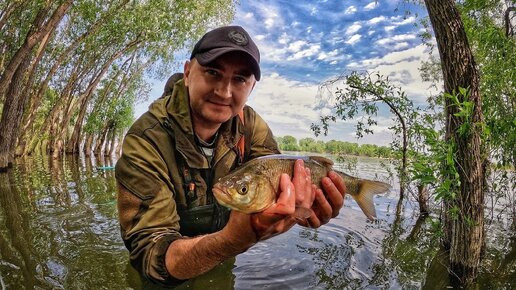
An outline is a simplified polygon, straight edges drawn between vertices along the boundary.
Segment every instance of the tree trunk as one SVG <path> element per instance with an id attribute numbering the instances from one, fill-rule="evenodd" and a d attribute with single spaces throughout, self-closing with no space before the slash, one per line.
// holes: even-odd
<path id="1" fill-rule="evenodd" d="M 49 8 L 45 7 L 40 10 L 33 22 L 34 26 L 28 34 L 23 44 L 10 61 L 0 78 L 0 98 L 5 95 L 4 107 L 2 113 L 2 117 L 0 121 L 0 132 L 2 132 L 2 138 L 0 138 L 0 170 L 8 168 L 13 156 L 13 143 L 14 129 L 18 130 L 20 119 L 17 114 L 23 114 L 23 112 L 17 112 L 19 105 L 25 102 L 22 98 L 26 98 L 20 94 L 22 80 L 15 80 L 18 73 L 22 76 L 30 63 L 31 57 L 31 52 L 34 46 L 38 44 L 47 33 L 56 27 L 72 3 L 72 0 L 65 0 L 54 12 L 48 21 L 44 25 L 43 23 Z M 5 94 L 9 90 L 7 96 Z"/>
<path id="2" fill-rule="evenodd" d="M 118 141 L 116 146 L 115 151 L 116 156 L 120 156 L 122 149 L 123 139 L 125 134 L 123 132 L 118 134 L 117 139 Z"/>
<path id="3" fill-rule="evenodd" d="M 418 192 L 418 196 L 417 200 L 419 205 L 420 213 L 420 217 L 428 216 L 430 212 L 429 211 L 428 205 L 429 195 L 427 187 L 421 184 L 417 186 Z"/>
<path id="4" fill-rule="evenodd" d="M 102 130 L 99 135 L 95 146 L 94 153 L 96 155 L 100 155 L 102 152 L 107 135 L 109 131 L 109 127 L 110 127 L 109 123 L 107 123 Z"/>
<path id="5" fill-rule="evenodd" d="M 48 84 L 57 71 L 67 60 L 73 56 L 73 51 L 89 37 L 96 34 L 105 22 L 115 13 L 120 10 L 123 6 L 129 2 L 128 0 L 122 2 L 111 10 L 107 12 L 94 23 L 93 23 L 89 29 L 70 44 L 58 57 L 46 75 L 45 79 L 40 84 L 38 91 L 33 98 L 33 102 L 31 102 L 23 129 L 24 132 L 31 128 L 34 120 L 34 117 L 40 104 L 44 94 L 48 88 Z"/>
<path id="6" fill-rule="evenodd" d="M 85 154 L 85 156 L 90 156 L 92 151 L 92 146 L 94 138 L 94 134 L 92 133 L 87 133 L 87 137 L 84 139 L 86 139 L 84 145 L 83 150 Z"/>
<path id="7" fill-rule="evenodd" d="M 23 107 L 18 111 L 22 113 L 20 113 L 16 124 L 15 123 L 16 128 L 13 129 L 15 133 L 12 137 L 12 146 L 15 156 L 19 156 L 25 151 L 26 141 L 24 134 L 21 134 L 19 129 L 22 124 L 22 120 L 27 106 L 28 100 L 31 99 L 31 92 L 35 78 L 36 74 L 36 69 L 44 54 L 44 51 L 48 44 L 51 36 L 55 30 L 55 26 L 54 29 L 49 30 L 47 34 L 43 37 L 42 44 L 38 48 L 35 59 L 30 65 L 28 69 L 29 74 L 28 79 L 24 86 L 22 97 L 25 99 L 23 103 Z M 16 151 L 16 144 L 20 142 L 20 148 Z M 18 139 L 20 137 L 18 142 L 16 142 Z"/>
<path id="8" fill-rule="evenodd" d="M 111 156 L 113 150 L 114 144 L 115 134 L 116 136 L 115 131 L 113 127 L 111 127 L 108 133 L 108 137 L 107 142 L 104 148 L 104 155 L 109 156 Z"/>
<path id="9" fill-rule="evenodd" d="M 454 276 L 459 278 L 462 283 L 468 285 L 475 279 L 477 275 L 485 240 L 484 231 L 484 206 L 485 156 L 482 151 L 481 142 L 481 134 L 483 118 L 481 108 L 481 100 L 479 92 L 479 77 L 460 15 L 453 0 L 425 0 L 426 5 L 436 38 L 441 60 L 444 79 L 444 89 L 446 93 L 457 96 L 460 102 L 468 101 L 474 104 L 471 119 L 467 120 L 456 115 L 459 109 L 455 103 L 449 98 L 445 98 L 446 122 L 446 141 L 456 146 L 454 166 L 459 175 L 460 182 L 456 198 L 445 199 L 443 216 L 445 236 L 442 243 L 450 250 L 450 266 Z M 460 132 L 459 128 L 465 122 L 471 122 L 469 133 Z M 467 88 L 469 92 L 468 97 L 458 94 L 460 88 Z M 458 210 L 455 215 L 451 209 Z"/>
<path id="10" fill-rule="evenodd" d="M 79 99 L 81 99 L 79 111 L 79 114 L 75 123 L 74 130 L 70 139 L 71 144 L 69 147 L 69 151 L 75 152 L 79 152 L 79 145 L 78 143 L 80 139 L 82 127 L 86 113 L 87 105 L 92 95 L 94 90 L 104 75 L 108 70 L 112 63 L 126 52 L 138 46 L 142 42 L 137 39 L 128 44 L 126 47 L 120 50 L 111 56 L 103 65 L 101 69 L 98 74 L 94 77 L 83 94 Z"/>
<path id="11" fill-rule="evenodd" d="M 30 65 L 30 59 L 26 58 L 18 68 L 13 76 L 11 84 L 9 86 L 8 95 L 11 97 L 12 101 L 4 103 L 3 113 L 0 122 L 0 171 L 3 171 L 12 166 L 14 159 L 13 145 L 16 139 L 16 131 L 18 128 L 19 123 L 21 119 L 20 117 L 23 113 L 24 102 L 26 101 L 26 97 L 21 95 L 22 86 L 26 68 Z"/>
<path id="12" fill-rule="evenodd" d="M 11 80 L 15 72 L 18 67 L 26 57 L 29 57 L 33 47 L 48 33 L 48 31 L 55 28 L 64 16 L 66 12 L 74 0 L 66 0 L 57 8 L 47 22 L 42 25 L 43 22 L 48 12 L 49 8 L 50 2 L 39 11 L 33 23 L 33 28 L 28 34 L 23 44 L 15 54 L 10 61 L 0 79 L 0 95 L 4 95 Z"/>

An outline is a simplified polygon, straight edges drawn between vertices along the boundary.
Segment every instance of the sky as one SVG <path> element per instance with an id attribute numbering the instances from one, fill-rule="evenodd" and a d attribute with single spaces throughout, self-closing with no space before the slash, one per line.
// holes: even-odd
<path id="1" fill-rule="evenodd" d="M 393 124 L 392 115 L 388 110 L 382 110 L 377 119 L 379 124 L 373 128 L 374 134 L 358 140 L 355 133 L 356 120 L 339 121 L 330 125 L 328 135 L 316 137 L 310 129 L 311 123 L 317 123 L 321 115 L 326 115 L 332 111 L 331 98 L 321 97 L 319 87 L 322 82 L 335 77 L 349 74 L 354 71 L 361 73 L 376 72 L 388 77 L 394 84 L 399 85 L 416 104 L 423 104 L 431 93 L 430 84 L 421 80 L 419 69 L 421 61 L 429 59 L 429 50 L 418 35 L 422 30 L 419 20 L 427 14 L 423 7 L 404 3 L 400 0 L 345 1 L 327 0 L 312 1 L 308 0 L 284 1 L 264 0 L 260 1 L 240 1 L 232 24 L 244 27 L 249 33 L 260 49 L 262 77 L 247 102 L 267 121 L 275 136 L 291 135 L 298 139 L 307 137 L 325 141 L 334 140 L 381 145 L 386 145 L 393 139 L 388 127 Z M 151 99 L 160 97 L 166 79 L 154 82 Z M 146 111 L 150 101 L 136 105 L 136 118 Z"/>

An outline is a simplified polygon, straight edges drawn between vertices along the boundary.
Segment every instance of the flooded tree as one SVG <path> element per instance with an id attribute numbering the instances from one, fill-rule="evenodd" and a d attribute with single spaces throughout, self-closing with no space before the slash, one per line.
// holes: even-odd
<path id="1" fill-rule="evenodd" d="M 390 145 L 392 150 L 399 157 L 394 161 L 400 181 L 400 205 L 405 196 L 405 190 L 409 181 L 407 172 L 408 168 L 411 124 L 416 117 L 417 112 L 408 96 L 402 89 L 380 73 L 366 73 L 362 74 L 354 72 L 349 75 L 342 76 L 326 81 L 321 85 L 321 89 L 332 90 L 337 82 L 342 82 L 341 87 L 337 87 L 334 93 L 330 92 L 336 99 L 332 113 L 320 118 L 321 125 L 312 124 L 311 128 L 317 136 L 321 133 L 327 134 L 329 123 L 337 119 L 346 120 L 358 119 L 356 127 L 356 136 L 361 139 L 365 134 L 375 134 L 370 127 L 378 125 L 377 117 L 381 105 L 386 106 L 392 114 L 393 125 L 388 128 L 393 132 L 394 138 Z"/>
<path id="2" fill-rule="evenodd" d="M 10 166 L 14 159 L 13 148 L 18 135 L 18 130 L 25 105 L 27 100 L 27 96 L 21 94 L 24 88 L 24 79 L 26 71 L 29 67 L 33 59 L 32 50 L 38 45 L 45 47 L 48 43 L 48 37 L 56 28 L 72 4 L 72 0 L 67 0 L 54 7 L 50 1 L 43 4 L 29 9 L 34 16 L 31 24 L 25 37 L 22 44 L 15 51 L 4 67 L 0 77 L 0 98 L 4 104 L 0 121 L 0 135 L 4 137 L 0 139 L 0 169 L 4 169 Z M 6 6 L 4 10 L 14 9 L 18 4 L 14 3 Z"/>
<path id="3" fill-rule="evenodd" d="M 6 170 L 13 162 L 15 157 L 29 155 L 38 150 L 58 158 L 64 153 L 79 154 L 83 143 L 88 144 L 90 151 L 94 145 L 100 155 L 114 151 L 116 141 L 128 127 L 127 108 L 148 97 L 150 93 L 147 77 L 163 77 L 175 64 L 175 54 L 189 45 L 210 27 L 227 23 L 233 18 L 236 1 L 231 0 L 175 1 L 158 0 L 152 1 L 106 0 L 102 1 L 80 0 L 62 0 L 58 1 L 0 1 L 0 170 Z M 89 119 L 102 124 L 92 124 L 88 130 L 83 130 Z M 128 105 L 126 99 L 133 100 Z"/>
<path id="4" fill-rule="evenodd" d="M 449 249 L 451 270 L 454 276 L 459 278 L 466 285 L 471 283 L 476 278 L 480 264 L 482 251 L 485 242 L 484 229 L 484 194 L 486 158 L 482 146 L 483 119 L 481 98 L 479 88 L 479 75 L 461 18 L 454 1 L 448 0 L 424 0 L 426 5 L 436 39 L 441 61 L 444 82 L 446 127 L 445 139 L 452 154 L 448 160 L 443 166 L 447 180 L 442 181 L 449 183 L 450 194 L 444 200 L 444 208 L 442 213 L 444 236 L 442 241 L 445 247 Z"/>

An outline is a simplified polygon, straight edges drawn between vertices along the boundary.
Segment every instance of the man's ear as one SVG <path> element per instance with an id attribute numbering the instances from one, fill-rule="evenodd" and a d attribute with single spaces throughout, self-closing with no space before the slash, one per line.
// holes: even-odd
<path id="1" fill-rule="evenodd" d="M 184 65 L 184 80 L 185 86 L 188 86 L 189 80 L 189 74 L 191 69 L 192 63 L 191 61 L 186 61 Z"/>

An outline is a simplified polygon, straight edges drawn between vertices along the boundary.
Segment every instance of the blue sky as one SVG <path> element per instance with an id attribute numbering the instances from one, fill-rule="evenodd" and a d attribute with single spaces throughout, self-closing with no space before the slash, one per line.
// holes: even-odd
<path id="1" fill-rule="evenodd" d="M 321 82 L 338 75 L 348 74 L 353 71 L 364 72 L 379 72 L 400 86 L 416 104 L 422 104 L 431 92 L 428 83 L 422 83 L 418 69 L 422 60 L 428 59 L 430 53 L 418 35 L 422 28 L 417 24 L 421 16 L 426 15 L 424 7 L 406 4 L 399 0 L 361 1 L 308 1 L 304 0 L 288 1 L 240 1 L 233 24 L 244 26 L 260 48 L 262 76 L 248 102 L 268 123 L 276 136 L 292 135 L 298 139 L 315 136 L 310 130 L 310 124 L 318 121 L 320 115 L 329 113 L 331 109 L 330 105 L 322 106 L 318 94 L 318 87 Z M 375 134 L 357 141 L 354 131 L 355 120 L 339 121 L 331 126 L 328 135 L 315 138 L 326 141 L 332 139 L 345 141 L 385 145 L 392 140 L 391 134 L 387 128 L 393 123 L 387 109 L 378 118 L 378 126 L 374 127 Z M 151 98 L 158 97 L 162 91 L 164 81 L 156 83 Z M 137 105 L 136 113 L 137 117 L 146 110 L 148 103 Z"/>

